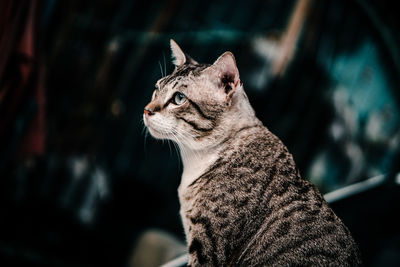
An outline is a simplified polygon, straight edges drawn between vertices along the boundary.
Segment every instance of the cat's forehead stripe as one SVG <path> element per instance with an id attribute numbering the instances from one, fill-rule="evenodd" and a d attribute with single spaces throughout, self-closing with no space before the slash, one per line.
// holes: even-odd
<path id="1" fill-rule="evenodd" d="M 178 83 L 178 81 L 182 80 L 183 77 L 189 77 L 190 75 L 197 76 L 198 76 L 202 73 L 200 72 L 210 66 L 209 64 L 204 64 L 192 65 L 188 64 L 180 67 L 173 73 L 159 81 L 162 88 L 169 84 L 173 83 L 173 89 Z"/>

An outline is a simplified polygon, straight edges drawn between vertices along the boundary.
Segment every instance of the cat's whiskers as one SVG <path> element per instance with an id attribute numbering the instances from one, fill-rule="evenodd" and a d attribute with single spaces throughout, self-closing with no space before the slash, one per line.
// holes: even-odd
<path id="1" fill-rule="evenodd" d="M 141 133 L 143 136 L 144 134 L 144 151 L 146 151 L 146 146 L 147 140 L 149 133 L 149 131 L 144 122 L 144 120 L 142 117 L 141 122 L 143 127 Z"/>
<path id="2" fill-rule="evenodd" d="M 184 143 L 186 141 L 184 136 L 182 136 L 182 134 L 174 129 L 172 129 L 171 134 L 173 135 L 174 139 L 175 142 L 178 147 L 183 155 L 182 156 L 184 159 L 186 156 L 186 151 Z"/>
<path id="3" fill-rule="evenodd" d="M 181 168 L 182 161 L 182 157 L 179 151 L 179 148 L 176 142 L 172 141 L 170 142 L 172 142 L 178 157 L 179 161 L 179 167 Z M 181 170 L 180 168 L 179 170 Z"/>
<path id="4" fill-rule="evenodd" d="M 182 143 L 187 143 L 188 141 L 186 137 L 181 134 L 173 128 L 172 128 L 170 124 L 163 121 L 154 120 L 152 123 L 158 130 L 156 131 L 159 133 L 163 136 L 162 140 L 163 144 L 166 140 L 167 141 L 169 145 L 171 152 L 170 142 L 171 140 L 180 160 L 182 161 L 186 158 L 188 153 L 187 153 L 186 149 L 182 149 L 185 145 Z"/>
<path id="5" fill-rule="evenodd" d="M 171 142 L 170 140 L 167 140 L 168 145 L 170 153 L 170 156 L 172 156 Z"/>
<path id="6" fill-rule="evenodd" d="M 160 61 L 158 61 L 160 70 L 161 72 L 161 76 L 164 77 L 165 75 L 163 72 L 162 66 Z"/>
<path id="7" fill-rule="evenodd" d="M 179 162 L 178 165 L 180 169 L 180 162 L 182 162 L 181 155 L 177 146 L 178 146 L 176 141 L 175 141 L 177 138 L 173 132 L 169 133 L 166 132 L 163 134 L 168 135 L 172 135 L 172 140 L 170 139 L 165 139 L 168 143 L 170 151 L 170 155 L 172 155 L 172 151 L 170 143 L 171 145 L 171 142 L 175 150 L 179 160 L 177 161 Z"/>
<path id="8" fill-rule="evenodd" d="M 185 152 L 182 151 L 179 147 L 178 142 L 178 138 L 174 132 L 170 133 L 172 134 L 174 140 L 172 140 L 172 142 L 174 145 L 176 152 L 176 153 L 178 156 L 180 163 L 183 164 L 183 161 L 185 157 L 186 157 Z M 181 166 L 180 164 L 179 166 Z"/>
<path id="9" fill-rule="evenodd" d="M 202 159 L 201 158 L 200 154 L 197 149 L 194 148 L 192 144 L 193 142 L 194 135 L 186 131 L 181 131 L 179 132 L 175 130 L 176 133 L 181 140 L 180 139 L 180 143 L 183 144 L 180 146 L 181 150 L 185 151 L 185 160 L 189 160 L 193 155 L 194 159 L 194 160 L 198 161 Z"/>
<path id="10" fill-rule="evenodd" d="M 171 140 L 171 142 L 172 142 L 175 149 L 177 153 L 179 159 L 181 159 L 181 154 L 179 153 L 179 149 L 177 143 L 178 138 L 176 136 L 172 130 L 171 135 L 172 135 L 174 140 Z"/>
<path id="11" fill-rule="evenodd" d="M 165 55 L 163 52 L 163 57 L 164 69 L 164 73 L 163 77 L 166 76 L 166 72 L 167 74 L 166 69 L 166 62 Z"/>
<path id="12" fill-rule="evenodd" d="M 180 154 L 182 158 L 182 161 L 185 157 L 186 159 L 186 152 L 185 145 L 183 145 L 184 140 L 185 142 L 185 137 L 180 133 L 174 129 L 171 129 L 170 135 L 172 135 L 173 142 L 177 149 L 180 148 L 178 149 L 182 152 L 177 154 Z"/>

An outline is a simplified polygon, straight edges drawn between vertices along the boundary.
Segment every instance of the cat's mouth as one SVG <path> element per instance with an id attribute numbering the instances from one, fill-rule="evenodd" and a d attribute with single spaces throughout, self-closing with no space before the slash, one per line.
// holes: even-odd
<path id="1" fill-rule="evenodd" d="M 145 125 L 152 136 L 157 139 L 168 139 L 168 134 L 158 129 L 157 125 L 144 114 L 143 116 L 143 120 Z"/>
<path id="2" fill-rule="evenodd" d="M 154 138 L 159 139 L 166 139 L 165 136 L 166 135 L 161 132 L 156 130 L 156 129 L 149 127 L 147 127 L 150 133 Z"/>

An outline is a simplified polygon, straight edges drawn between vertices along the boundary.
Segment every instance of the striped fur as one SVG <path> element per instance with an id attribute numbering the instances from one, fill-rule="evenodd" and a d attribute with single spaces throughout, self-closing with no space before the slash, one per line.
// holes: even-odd
<path id="1" fill-rule="evenodd" d="M 186 62 L 186 56 L 174 42 L 173 50 L 179 63 L 172 74 L 158 81 L 156 95 L 146 108 L 144 120 L 151 134 L 156 138 L 171 139 L 177 143 L 181 151 L 184 168 L 181 185 L 178 190 L 181 206 L 181 215 L 187 239 L 191 266 L 356 266 L 361 264 L 357 247 L 348 230 L 328 206 L 316 188 L 307 181 L 301 178 L 291 155 L 279 139 L 274 135 L 256 118 L 241 84 L 233 57 L 230 53 L 222 55 L 213 65 L 202 65 L 193 60 Z M 182 105 L 175 105 L 172 98 L 178 90 L 188 98 Z"/>
<path id="2" fill-rule="evenodd" d="M 192 223 L 189 250 L 191 254 L 191 265 L 196 266 L 208 263 L 213 266 L 329 266 L 356 266 L 360 264 L 357 248 L 348 230 L 328 206 L 316 188 L 307 181 L 301 178 L 290 154 L 281 142 L 264 127 L 256 126 L 242 131 L 226 144 L 226 149 L 220 152 L 220 158 L 198 179 L 188 187 L 183 197 L 194 203 L 184 213 Z"/>

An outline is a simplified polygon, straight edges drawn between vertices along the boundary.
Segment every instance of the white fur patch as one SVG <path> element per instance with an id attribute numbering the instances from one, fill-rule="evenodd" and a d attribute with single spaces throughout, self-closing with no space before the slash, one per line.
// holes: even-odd
<path id="1" fill-rule="evenodd" d="M 182 157 L 184 169 L 182 176 L 181 183 L 178 190 L 180 196 L 185 190 L 185 189 L 204 173 L 218 158 L 218 153 L 213 153 L 201 155 L 200 154 L 196 155 L 193 151 L 191 156 Z"/>

